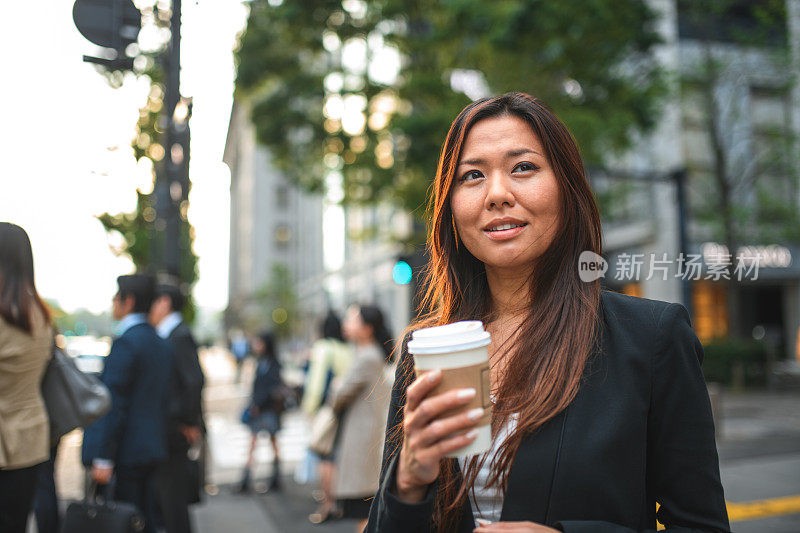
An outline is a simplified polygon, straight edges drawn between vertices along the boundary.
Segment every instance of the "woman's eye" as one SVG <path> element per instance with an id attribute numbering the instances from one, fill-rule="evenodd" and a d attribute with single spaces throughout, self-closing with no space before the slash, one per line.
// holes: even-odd
<path id="1" fill-rule="evenodd" d="M 525 162 L 521 163 L 520 163 L 515 166 L 512 172 L 528 172 L 532 171 L 537 170 L 537 167 L 531 163 Z"/>
<path id="2" fill-rule="evenodd" d="M 472 170 L 467 172 L 461 176 L 460 181 L 468 181 L 481 178 L 483 175 L 480 171 L 474 170 Z"/>

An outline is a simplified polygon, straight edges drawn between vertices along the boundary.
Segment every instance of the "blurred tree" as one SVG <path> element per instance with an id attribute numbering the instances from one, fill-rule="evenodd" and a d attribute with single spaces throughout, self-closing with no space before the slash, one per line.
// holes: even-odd
<path id="1" fill-rule="evenodd" d="M 168 41 L 168 32 L 171 13 L 165 3 L 152 0 L 148 6 L 137 2 L 142 12 L 143 27 L 151 26 L 162 30 L 163 42 L 153 50 L 139 53 L 134 63 L 134 75 L 148 77 L 151 87 L 145 104 L 140 108 L 134 137 L 131 144 L 137 161 L 143 158 L 150 160 L 154 171 L 160 167 L 166 152 L 161 142 L 169 117 L 164 116 L 164 62 Z M 129 256 L 138 271 L 155 271 L 155 265 L 163 264 L 162 256 L 152 257 L 153 252 L 161 254 L 164 247 L 164 221 L 156 218 L 155 197 L 153 193 L 146 194 L 137 189 L 137 206 L 134 212 L 115 214 L 104 213 L 98 217 L 106 231 L 117 231 L 123 236 L 123 246 L 111 249 L 115 254 Z M 196 310 L 191 290 L 198 278 L 197 267 L 198 258 L 193 250 L 194 230 L 186 216 L 186 209 L 182 207 L 179 243 L 181 254 L 180 278 L 189 288 L 184 317 L 190 324 L 195 320 Z M 101 65 L 95 67 L 104 75 L 111 86 L 118 87 L 123 84 L 126 71 L 110 71 Z"/>
<path id="2" fill-rule="evenodd" d="M 274 330 L 278 337 L 286 339 L 295 332 L 297 315 L 297 296 L 293 289 L 294 281 L 291 272 L 286 265 L 274 262 L 268 281 L 255 293 L 254 300 L 259 309 L 244 321 L 249 330 L 256 333 L 265 328 Z"/>
<path id="3" fill-rule="evenodd" d="M 681 86 L 687 126 L 699 133 L 709 152 L 707 160 L 690 162 L 690 190 L 693 207 L 692 216 L 710 231 L 710 237 L 724 244 L 731 256 L 719 259 L 728 261 L 727 308 L 731 338 L 740 337 L 739 283 L 734 274 L 737 251 L 741 245 L 800 241 L 800 210 L 796 200 L 800 184 L 796 154 L 798 139 L 789 122 L 791 86 L 798 81 L 791 75 L 791 54 L 787 39 L 786 1 L 782 0 L 724 0 L 706 1 L 678 0 L 681 38 L 695 40 L 694 55 L 687 54 L 689 66 L 682 69 Z"/>
<path id="4" fill-rule="evenodd" d="M 97 314 L 85 309 L 79 309 L 72 312 L 68 313 L 56 320 L 56 325 L 60 333 L 65 334 L 69 333 L 77 335 L 91 335 L 97 337 L 112 336 L 113 332 L 113 320 L 109 312 L 105 312 Z"/>
<path id="5" fill-rule="evenodd" d="M 703 189 L 695 197 L 699 202 L 696 217 L 713 227 L 714 237 L 725 243 L 732 252 L 746 241 L 800 241 L 800 214 L 797 203 L 798 179 L 792 146 L 797 140 L 789 125 L 788 114 L 778 113 L 778 117 L 764 117 L 764 110 L 751 103 L 749 108 L 743 108 L 743 102 L 758 100 L 780 106 L 788 104 L 791 85 L 797 82 L 790 77 L 785 4 L 784 0 L 694 2 L 689 0 L 679 0 L 678 4 L 683 34 L 696 40 L 698 51 L 696 64 L 684 71 L 681 81 L 683 92 L 699 110 L 697 124 L 708 140 L 711 156 L 709 166 L 695 166 L 695 189 Z M 702 179 L 704 172 L 712 179 Z M 738 47 L 733 53 L 730 44 Z"/>
<path id="6" fill-rule="evenodd" d="M 321 190 L 330 178 L 343 184 L 345 202 L 364 204 L 386 199 L 422 218 L 425 199 L 443 140 L 454 117 L 473 98 L 515 90 L 531 93 L 550 105 L 574 132 L 588 162 L 602 162 L 609 153 L 629 147 L 634 133 L 652 127 L 660 97 L 664 92 L 663 75 L 649 54 L 659 39 L 653 28 L 654 14 L 640 0 L 594 0 L 590 2 L 543 2 L 539 0 L 428 2 L 421 0 L 309 0 L 281 1 L 254 0 L 236 55 L 238 96 L 249 99 L 258 140 L 270 149 L 276 163 L 289 178 L 308 190 Z"/>

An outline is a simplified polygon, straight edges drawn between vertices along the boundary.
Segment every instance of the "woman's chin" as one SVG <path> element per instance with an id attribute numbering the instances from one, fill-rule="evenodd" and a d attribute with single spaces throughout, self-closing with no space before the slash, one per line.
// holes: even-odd
<path id="1" fill-rule="evenodd" d="M 492 269 L 500 271 L 506 271 L 504 270 L 514 271 L 517 275 L 532 268 L 534 261 L 534 257 L 522 257 L 522 254 L 510 252 L 506 252 L 501 254 L 494 254 L 482 261 L 487 269 Z"/>

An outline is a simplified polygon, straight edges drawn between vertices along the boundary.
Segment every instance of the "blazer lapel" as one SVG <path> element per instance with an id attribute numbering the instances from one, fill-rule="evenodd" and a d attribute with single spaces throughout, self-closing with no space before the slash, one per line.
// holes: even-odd
<path id="1" fill-rule="evenodd" d="M 547 523 L 550 498 L 554 477 L 556 473 L 564 426 L 569 407 L 533 433 L 524 438 L 515 456 L 509 475 L 501 516 L 501 521 L 521 521 L 528 520 L 541 523 Z"/>

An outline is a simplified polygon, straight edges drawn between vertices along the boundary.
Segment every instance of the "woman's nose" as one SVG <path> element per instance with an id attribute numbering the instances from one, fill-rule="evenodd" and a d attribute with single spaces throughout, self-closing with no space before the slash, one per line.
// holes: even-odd
<path id="1" fill-rule="evenodd" d="M 487 180 L 488 186 L 485 201 L 485 209 L 491 209 L 503 206 L 512 208 L 515 204 L 515 199 L 510 187 L 510 183 L 508 177 L 498 174 L 496 175 L 490 175 Z"/>

